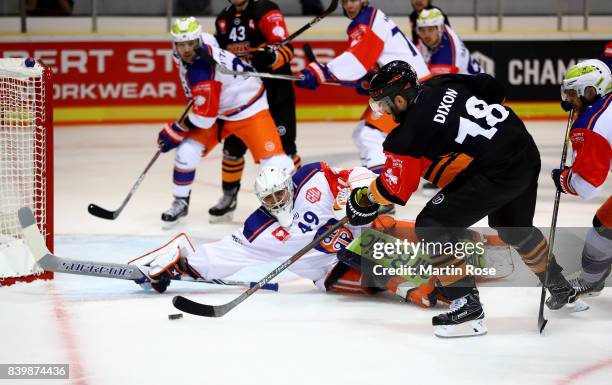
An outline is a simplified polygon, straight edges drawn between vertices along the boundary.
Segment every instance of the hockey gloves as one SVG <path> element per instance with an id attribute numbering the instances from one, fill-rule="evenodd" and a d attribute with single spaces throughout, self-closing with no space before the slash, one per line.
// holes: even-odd
<path id="1" fill-rule="evenodd" d="M 306 88 L 312 90 L 317 89 L 322 83 L 327 82 L 334 82 L 337 80 L 331 73 L 327 67 L 316 62 L 311 62 L 308 66 L 299 73 L 304 79 L 295 83 L 297 87 L 302 88 Z"/>
<path id="2" fill-rule="evenodd" d="M 572 174 L 571 167 L 566 167 L 563 169 L 553 169 L 551 173 L 552 178 L 558 191 L 564 193 L 573 195 L 577 195 L 576 191 L 573 188 L 570 183 L 571 178 Z"/>
<path id="3" fill-rule="evenodd" d="M 267 46 L 260 50 L 255 51 L 252 56 L 250 62 L 257 71 L 264 72 L 270 70 L 275 70 L 290 62 L 293 56 L 293 51 L 291 45 L 287 45 L 276 48 L 271 46 Z"/>
<path id="4" fill-rule="evenodd" d="M 368 197 L 369 191 L 367 187 L 361 187 L 353 190 L 351 193 L 346 206 L 346 214 L 351 225 L 358 226 L 366 225 L 372 222 L 378 215 L 379 204 L 373 201 Z"/>
<path id="5" fill-rule="evenodd" d="M 166 124 L 162 130 L 159 133 L 157 142 L 159 145 L 162 153 L 168 152 L 176 147 L 184 140 L 188 133 L 188 129 L 184 128 L 176 122 L 171 123 L 173 124 Z"/>

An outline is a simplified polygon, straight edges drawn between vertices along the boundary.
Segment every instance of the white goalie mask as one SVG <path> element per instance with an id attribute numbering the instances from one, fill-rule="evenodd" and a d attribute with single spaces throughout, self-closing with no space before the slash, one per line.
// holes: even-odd
<path id="1" fill-rule="evenodd" d="M 257 197 L 267 211 L 276 218 L 282 227 L 287 228 L 291 226 L 293 219 L 293 198 L 294 190 L 292 177 L 279 168 L 267 167 L 262 167 L 255 181 L 255 192 Z"/>

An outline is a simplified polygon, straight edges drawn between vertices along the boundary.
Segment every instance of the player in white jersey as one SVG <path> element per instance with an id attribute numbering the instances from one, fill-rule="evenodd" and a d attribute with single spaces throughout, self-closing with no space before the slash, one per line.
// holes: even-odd
<path id="1" fill-rule="evenodd" d="M 419 38 L 419 47 L 426 63 L 433 76 L 443 74 L 453 73 L 468 74 L 474 74 L 482 72 L 479 63 L 471 57 L 470 53 L 459 37 L 445 22 L 444 14 L 437 8 L 421 11 L 416 21 L 417 31 Z"/>
<path id="2" fill-rule="evenodd" d="M 364 0 L 341 0 L 345 16 L 352 20 L 347 29 L 347 33 L 349 40 L 349 48 L 326 65 L 311 62 L 301 73 L 305 80 L 295 83 L 299 87 L 315 89 L 324 82 L 350 81 L 360 81 L 368 78 L 368 74 L 375 71 L 380 67 L 394 60 L 402 60 L 408 62 L 415 70 L 421 80 L 428 78 L 430 73 L 419 51 L 401 31 L 395 23 L 379 9 L 371 6 Z M 388 116 L 376 117 L 368 106 L 353 133 L 353 139 L 360 152 L 362 165 L 377 173 L 381 171 L 386 160 L 382 150 L 382 144 L 386 136 L 397 124 Z"/>
<path id="3" fill-rule="evenodd" d="M 600 60 L 593 59 L 583 61 L 568 69 L 562 84 L 563 107 L 567 110 L 573 109 L 577 116 L 571 127 L 570 136 L 573 152 L 572 166 L 553 170 L 552 177 L 557 189 L 564 193 L 579 196 L 584 199 L 590 199 L 600 193 L 611 169 L 612 159 L 612 78 L 609 67 Z M 579 294 L 598 295 L 603 289 L 606 278 L 610 275 L 612 260 L 612 195 L 606 201 L 597 211 L 593 220 L 593 227 L 588 230 L 582 254 L 582 271 L 579 277 L 570 281 Z"/>
<path id="4" fill-rule="evenodd" d="M 171 226 L 188 213 L 188 209 L 191 186 L 195 177 L 195 169 L 202 156 L 206 156 L 222 139 L 232 134 L 240 138 L 247 146 L 256 162 L 266 166 L 275 166 L 292 173 L 294 169 L 292 160 L 284 153 L 275 124 L 269 112 L 265 89 L 260 79 L 253 77 L 243 77 L 225 74 L 219 71 L 218 65 L 235 70 L 252 70 L 250 66 L 230 52 L 220 49 L 212 36 L 203 32 L 199 23 L 194 17 L 177 19 L 172 28 L 173 43 L 175 50 L 175 58 L 187 97 L 193 100 L 192 110 L 183 121 L 176 121 L 165 126 L 158 135 L 158 142 L 163 153 L 176 148 L 173 192 L 175 199 L 170 208 L 161 215 L 165 227 Z"/>
<path id="5" fill-rule="evenodd" d="M 255 191 L 262 205 L 247 218 L 242 229 L 216 242 L 194 246 L 185 234 L 181 234 L 162 247 L 130 262 L 135 264 L 148 266 L 153 288 L 159 292 L 165 291 L 170 282 L 170 277 L 177 274 L 188 275 L 193 278 L 220 279 L 229 276 L 246 267 L 267 262 L 284 262 L 344 216 L 347 194 L 351 187 L 368 185 L 377 175 L 362 167 L 349 170 L 332 168 L 324 163 L 313 163 L 304 166 L 291 177 L 278 169 L 263 167 L 256 180 Z M 361 234 L 362 228 L 346 225 L 335 232 L 309 251 L 289 268 L 293 273 L 313 281 L 321 290 L 351 293 L 370 293 L 374 291 L 362 277 L 358 270 L 338 261 L 337 256 L 350 242 Z M 389 282 L 386 288 L 405 299 L 420 306 L 427 307 L 435 305 L 438 297 L 432 279 L 416 288 L 404 280 Z M 401 223 L 388 216 L 381 216 L 380 220 L 374 223 L 373 227 L 379 229 L 402 227 Z"/>

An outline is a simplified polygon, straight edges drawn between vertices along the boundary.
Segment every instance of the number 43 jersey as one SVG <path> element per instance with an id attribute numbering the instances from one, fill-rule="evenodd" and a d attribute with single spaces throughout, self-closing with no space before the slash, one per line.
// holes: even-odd
<path id="1" fill-rule="evenodd" d="M 262 207 L 253 212 L 246 220 L 242 229 L 216 242 L 199 245 L 194 256 L 189 257 L 189 264 L 207 279 L 217 279 L 226 277 L 248 266 L 272 262 L 278 265 L 292 256 L 338 221 L 334 214 L 334 207 L 338 193 L 348 190 L 348 181 L 351 170 L 333 169 L 324 163 L 313 163 L 304 166 L 293 176 L 294 192 L 293 222 L 289 228 L 284 228 Z M 324 290 L 323 282 L 327 274 L 337 263 L 336 253 L 347 245 L 361 233 L 361 228 L 348 225 L 333 233 L 318 244 L 291 266 L 289 270 L 303 277 L 314 281 L 317 286 Z M 377 176 L 372 173 L 372 179 Z"/>
<path id="2" fill-rule="evenodd" d="M 469 168 L 470 172 L 482 172 L 492 175 L 505 168 L 529 146 L 534 145 L 533 139 L 522 122 L 511 109 L 502 105 L 504 98 L 504 91 L 501 85 L 492 77 L 486 74 L 470 75 L 451 74 L 437 76 L 423 83 L 422 88 L 414 102 L 401 117 L 401 123 L 386 138 L 383 147 L 387 159 L 383 171 L 373 187 L 373 195 L 382 202 L 389 201 L 404 205 L 413 192 L 417 189 L 421 173 L 440 158 L 455 153 L 463 154 L 471 158 Z"/>

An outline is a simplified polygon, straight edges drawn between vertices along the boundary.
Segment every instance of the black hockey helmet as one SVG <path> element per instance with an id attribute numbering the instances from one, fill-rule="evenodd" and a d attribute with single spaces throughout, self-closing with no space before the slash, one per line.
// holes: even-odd
<path id="1" fill-rule="evenodd" d="M 421 87 L 415 70 L 406 62 L 399 60 L 395 60 L 384 65 L 373 77 L 370 83 L 369 93 L 370 99 L 370 106 L 375 113 L 381 115 L 390 110 L 396 120 L 398 115 L 393 101 L 395 96 L 399 95 L 406 99 L 409 104 L 413 103 Z"/>

